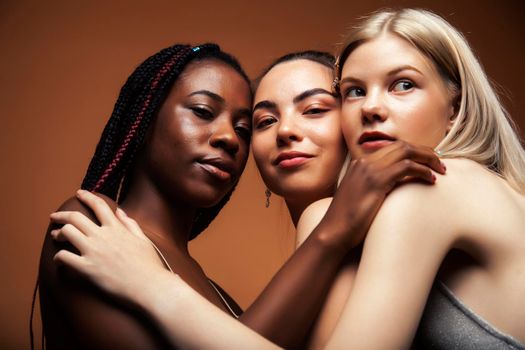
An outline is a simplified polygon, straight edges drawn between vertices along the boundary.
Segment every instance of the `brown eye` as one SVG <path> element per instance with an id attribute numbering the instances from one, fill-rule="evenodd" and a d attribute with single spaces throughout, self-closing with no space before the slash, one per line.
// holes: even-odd
<path id="1" fill-rule="evenodd" d="M 212 112 L 204 108 L 200 107 L 191 107 L 192 112 L 198 117 L 204 119 L 209 120 L 214 118 L 214 116 Z"/>
<path id="2" fill-rule="evenodd" d="M 266 117 L 261 119 L 256 123 L 255 128 L 257 129 L 261 129 L 266 127 L 276 122 L 276 119 L 273 117 Z"/>
<path id="3" fill-rule="evenodd" d="M 326 112 L 330 110 L 326 108 L 311 108 L 307 110 L 302 114 L 311 115 L 313 115 L 325 113 Z"/>
<path id="4" fill-rule="evenodd" d="M 250 141 L 252 132 L 251 133 L 251 128 L 247 127 L 243 125 L 239 125 L 235 127 L 235 131 L 240 137 L 248 142 Z"/>

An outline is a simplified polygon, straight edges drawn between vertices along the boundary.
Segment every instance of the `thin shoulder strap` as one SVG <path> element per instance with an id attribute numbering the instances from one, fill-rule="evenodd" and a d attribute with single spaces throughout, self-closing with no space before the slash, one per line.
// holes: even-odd
<path id="1" fill-rule="evenodd" d="M 214 289 L 222 301 L 223 303 L 234 317 L 238 319 L 242 313 L 242 309 L 224 292 L 225 291 L 213 281 L 209 278 L 208 280 L 210 284 Z M 230 302 L 226 301 L 228 299 Z M 234 311 L 234 310 L 234 309 L 238 311 Z M 232 305 L 229 304 L 231 303 Z"/>

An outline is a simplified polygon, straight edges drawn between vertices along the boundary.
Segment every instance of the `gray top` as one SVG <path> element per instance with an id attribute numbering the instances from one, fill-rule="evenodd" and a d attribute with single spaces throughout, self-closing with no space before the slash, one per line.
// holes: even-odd
<path id="1" fill-rule="evenodd" d="M 525 346 L 514 338 L 498 330 L 467 307 L 440 281 L 436 281 L 431 291 L 414 342 L 414 348 L 419 349 L 515 349 L 525 350 Z"/>

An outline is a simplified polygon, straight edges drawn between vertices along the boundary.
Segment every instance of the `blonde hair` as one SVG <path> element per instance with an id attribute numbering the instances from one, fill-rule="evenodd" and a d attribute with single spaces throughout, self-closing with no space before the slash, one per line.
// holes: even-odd
<path id="1" fill-rule="evenodd" d="M 339 78 L 344 63 L 353 50 L 363 43 L 386 33 L 397 35 L 411 44 L 430 59 L 455 97 L 456 114 L 454 124 L 446 136 L 436 148 L 445 158 L 462 157 L 476 161 L 506 179 L 512 187 L 525 194 L 525 152 L 515 131 L 515 125 L 506 112 L 480 64 L 463 35 L 441 17 L 429 11 L 418 9 L 403 9 L 398 11 L 385 10 L 374 13 L 359 23 L 347 36 L 337 61 L 338 73 Z"/>

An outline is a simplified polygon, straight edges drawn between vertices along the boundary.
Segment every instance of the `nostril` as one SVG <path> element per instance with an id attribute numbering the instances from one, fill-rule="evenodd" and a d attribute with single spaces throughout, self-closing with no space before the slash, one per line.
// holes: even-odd
<path id="1" fill-rule="evenodd" d="M 220 148 L 224 150 L 229 154 L 234 155 L 238 152 L 239 148 L 239 143 L 237 139 L 235 138 L 221 137 L 217 137 L 219 138 L 215 138 L 210 142 L 211 146 L 216 148 Z"/>

